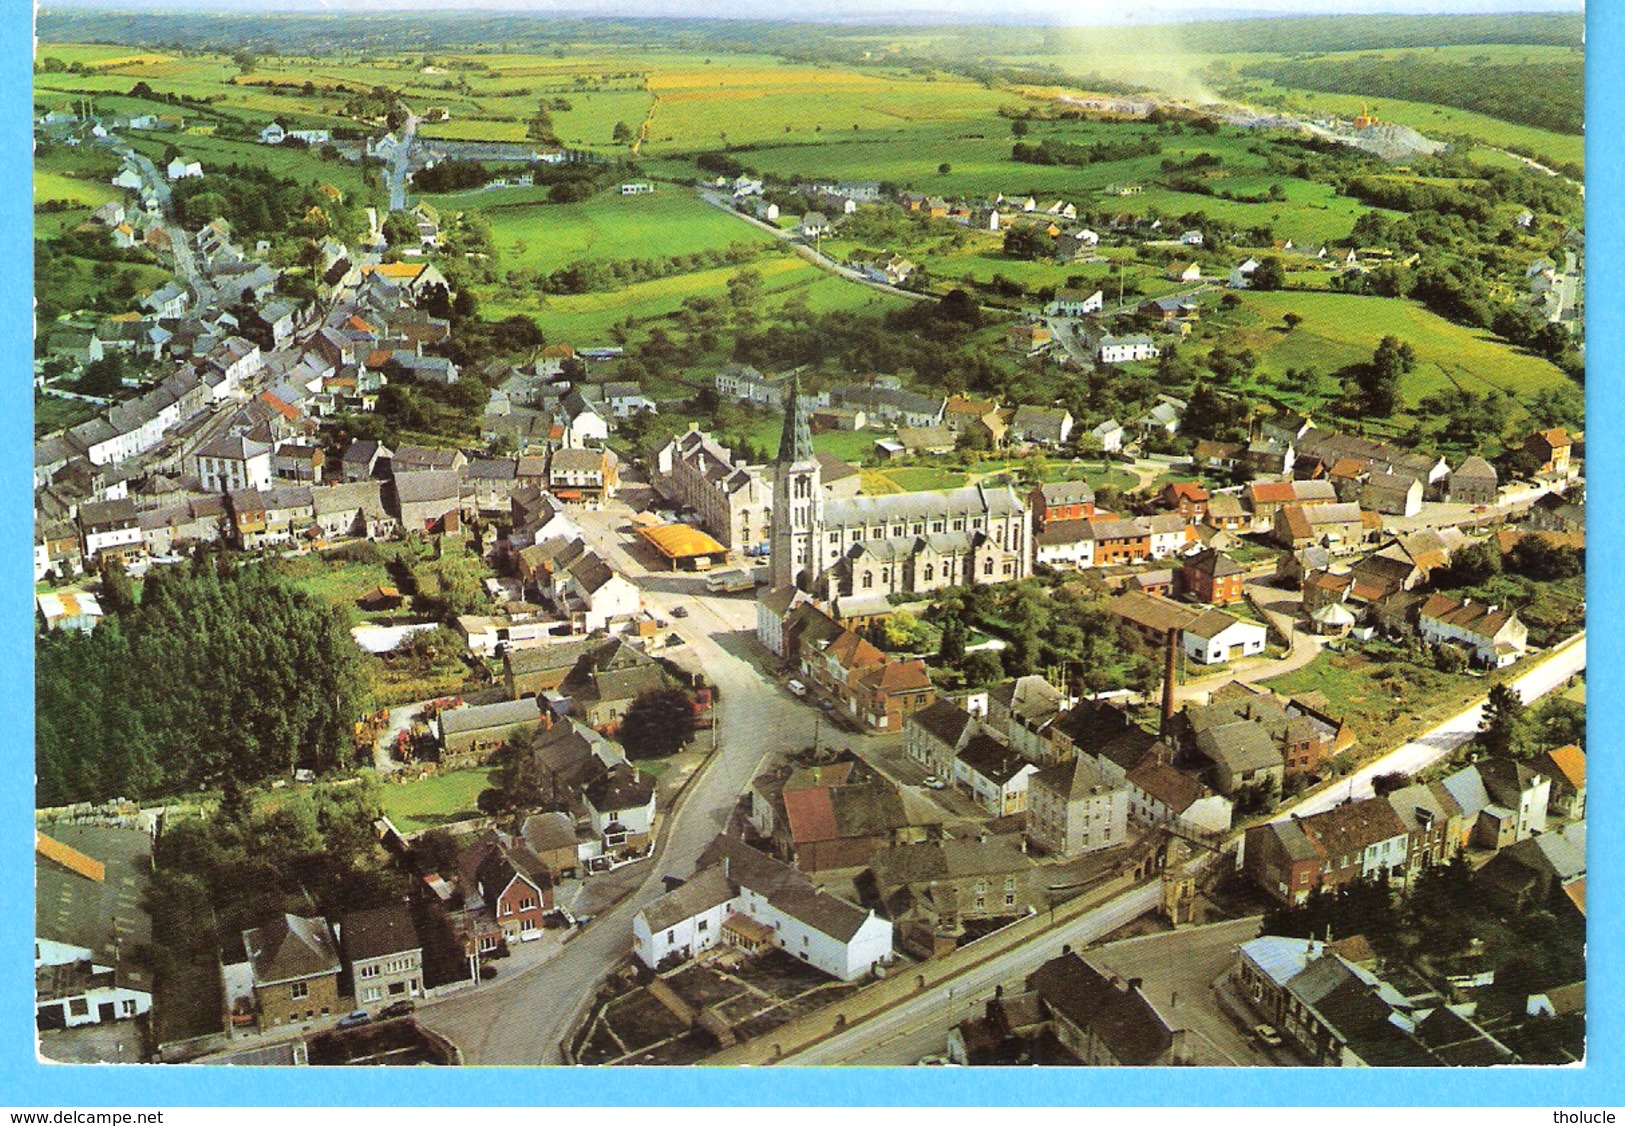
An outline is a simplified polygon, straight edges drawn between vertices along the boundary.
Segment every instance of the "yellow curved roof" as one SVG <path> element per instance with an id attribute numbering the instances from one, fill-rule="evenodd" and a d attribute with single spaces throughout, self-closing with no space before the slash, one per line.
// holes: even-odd
<path id="1" fill-rule="evenodd" d="M 683 524 L 674 523 L 648 527 L 638 528 L 637 533 L 645 539 L 664 555 L 672 559 L 715 554 L 726 554 L 727 549 L 712 537 L 699 529 Z"/>

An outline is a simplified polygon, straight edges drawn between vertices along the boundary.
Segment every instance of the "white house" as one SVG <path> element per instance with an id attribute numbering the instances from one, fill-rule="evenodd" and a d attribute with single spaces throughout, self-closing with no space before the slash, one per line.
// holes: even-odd
<path id="1" fill-rule="evenodd" d="M 121 968 L 98 964 L 91 949 L 37 937 L 35 943 L 36 1016 L 42 1028 L 54 1024 L 70 1028 L 113 1020 L 130 1019 L 151 1011 L 152 994 L 144 979 L 137 981 Z"/>
<path id="2" fill-rule="evenodd" d="M 1149 336 L 1141 334 L 1124 337 L 1105 336 L 1097 347 L 1097 360 L 1101 363 L 1112 364 L 1154 359 L 1160 357 L 1160 350 Z"/>
<path id="3" fill-rule="evenodd" d="M 1249 257 L 1231 271 L 1228 281 L 1229 287 L 1235 289 L 1245 289 L 1251 287 L 1251 279 L 1261 264 L 1256 258 Z"/>
<path id="4" fill-rule="evenodd" d="M 594 838 L 588 851 L 591 856 L 629 847 L 644 848 L 653 829 L 656 806 L 654 780 L 628 765 L 621 765 L 598 777 L 584 788 L 583 799 Z"/>
<path id="5" fill-rule="evenodd" d="M 992 817 L 1019 815 L 1026 810 L 1030 781 L 1040 768 L 1026 760 L 1006 745 L 984 734 L 975 735 L 954 760 L 954 782 L 971 796 L 972 800 Z"/>
<path id="6" fill-rule="evenodd" d="M 1035 563 L 1058 569 L 1088 569 L 1094 566 L 1093 552 L 1095 541 L 1087 520 L 1052 521 L 1033 535 Z"/>
<path id="7" fill-rule="evenodd" d="M 623 196 L 650 194 L 654 191 L 653 185 L 646 182 L 628 182 L 620 185 L 620 191 Z"/>
<path id="8" fill-rule="evenodd" d="M 1129 793 L 1128 814 L 1138 824 L 1159 825 L 1172 823 L 1205 832 L 1224 833 L 1232 827 L 1233 807 L 1229 799 L 1211 790 L 1195 777 L 1153 756 L 1149 756 L 1128 771 L 1125 778 Z"/>
<path id="9" fill-rule="evenodd" d="M 1179 240 L 1182 245 L 1193 246 L 1202 246 L 1204 243 L 1204 236 L 1200 230 L 1192 229 L 1182 233 Z"/>
<path id="10" fill-rule="evenodd" d="M 170 161 L 166 168 L 166 175 L 169 181 L 176 181 L 188 178 L 200 178 L 204 175 L 200 162 L 194 161 L 188 162 L 179 157 L 177 157 Z"/>
<path id="11" fill-rule="evenodd" d="M 1423 639 L 1432 644 L 1451 642 L 1460 643 L 1470 648 L 1478 663 L 1499 668 L 1513 663 L 1527 652 L 1528 629 L 1514 611 L 1500 608 L 1496 605 L 1457 600 L 1445 594 L 1435 593 L 1424 602 L 1418 618 L 1418 629 Z"/>
<path id="12" fill-rule="evenodd" d="M 1121 452 L 1124 438 L 1124 428 L 1114 419 L 1109 419 L 1091 430 L 1089 434 L 1100 442 L 1102 451 L 1108 453 Z"/>
<path id="13" fill-rule="evenodd" d="M 260 131 L 260 143 L 272 145 L 282 144 L 287 135 L 282 125 L 277 121 L 273 121 Z"/>
<path id="14" fill-rule="evenodd" d="M 1063 288 L 1057 292 L 1054 298 L 1046 307 L 1045 311 L 1047 316 L 1079 317 L 1087 314 L 1102 311 L 1104 302 L 1103 290 L 1097 289 L 1092 294 L 1078 289 Z"/>
<path id="15" fill-rule="evenodd" d="M 597 445 L 607 441 L 609 434 L 609 426 L 605 419 L 590 406 L 586 406 L 569 418 L 566 424 L 563 440 L 565 448 L 578 449 L 591 445 Z"/>
<path id="16" fill-rule="evenodd" d="M 1188 524 L 1185 518 L 1177 513 L 1163 513 L 1144 518 L 1141 522 L 1150 530 L 1148 553 L 1152 559 L 1163 559 L 1171 557 L 1183 550 L 1189 542 L 1187 532 Z"/>
<path id="17" fill-rule="evenodd" d="M 582 633 L 592 633 L 607 628 L 612 620 L 632 617 L 641 610 L 641 592 L 635 584 L 609 566 L 600 556 L 590 552 L 568 567 L 565 585 L 565 593 L 572 619 Z"/>
<path id="18" fill-rule="evenodd" d="M 647 967 L 656 968 L 669 958 L 683 960 L 722 944 L 751 953 L 774 947 L 842 981 L 858 980 L 892 957 L 892 923 L 822 889 L 797 870 L 729 838 L 719 837 L 701 856 L 701 867 L 689 881 L 640 910 L 633 920 L 633 952 Z"/>
<path id="19" fill-rule="evenodd" d="M 1190 658 L 1204 664 L 1215 664 L 1263 654 L 1265 648 L 1267 633 L 1264 627 L 1218 610 L 1210 610 L 1201 614 L 1182 630 L 1182 640 L 1185 651 Z"/>
<path id="20" fill-rule="evenodd" d="M 113 186 L 132 191 L 138 191 L 143 187 L 144 181 L 135 167 L 126 165 L 113 178 L 111 182 Z"/>
<path id="21" fill-rule="evenodd" d="M 198 447 L 194 454 L 195 471 L 205 491 L 216 493 L 230 492 L 244 489 L 269 490 L 272 478 L 272 448 L 269 444 L 253 440 L 243 436 L 221 435 Z"/>

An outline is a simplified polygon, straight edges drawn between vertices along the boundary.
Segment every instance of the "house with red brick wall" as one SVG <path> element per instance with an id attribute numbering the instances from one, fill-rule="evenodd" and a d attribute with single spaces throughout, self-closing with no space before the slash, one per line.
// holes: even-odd
<path id="1" fill-rule="evenodd" d="M 1158 500 L 1161 506 L 1168 511 L 1175 512 L 1186 518 L 1187 522 L 1199 522 L 1205 517 L 1210 497 L 1208 491 L 1197 482 L 1172 482 L 1165 486 L 1159 495 Z"/>
<path id="2" fill-rule="evenodd" d="M 1180 569 L 1180 580 L 1183 591 L 1196 601 L 1217 606 L 1224 606 L 1242 599 L 1245 570 L 1225 554 L 1210 547 L 1184 559 Z"/>

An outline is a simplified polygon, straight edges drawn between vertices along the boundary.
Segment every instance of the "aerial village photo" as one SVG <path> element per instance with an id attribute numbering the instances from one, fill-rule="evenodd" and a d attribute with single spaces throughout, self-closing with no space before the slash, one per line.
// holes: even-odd
<path id="1" fill-rule="evenodd" d="M 950 17 L 915 3 L 774 17 L 675 3 L 669 15 L 361 5 L 47 6 L 37 12 L 34 76 L 35 1053 L 52 1064 L 869 1067 L 1474 1067 L 1575 1064 L 1586 1059 L 1586 834 L 1584 30 L 1580 7 L 1370 15 L 1334 0 L 1242 19 L 1210 2 L 1150 20 L 1101 3 Z"/>

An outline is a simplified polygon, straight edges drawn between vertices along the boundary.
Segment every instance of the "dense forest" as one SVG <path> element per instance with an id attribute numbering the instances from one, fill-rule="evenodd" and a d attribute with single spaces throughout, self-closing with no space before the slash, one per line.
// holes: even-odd
<path id="1" fill-rule="evenodd" d="M 110 582 L 109 617 L 92 633 L 44 633 L 37 640 L 36 686 L 38 802 L 42 806 L 169 793 L 218 784 L 227 776 L 243 784 L 302 767 L 323 770 L 348 765 L 353 756 L 351 725 L 364 706 L 365 684 L 360 658 L 343 614 L 251 565 L 222 575 L 206 569 L 192 576 L 157 568 L 147 578 L 138 605 L 130 598 L 128 581 L 118 574 Z"/>
<path id="2" fill-rule="evenodd" d="M 1507 121 L 1568 134 L 1581 135 L 1584 123 L 1584 62 L 1578 54 L 1569 59 L 1512 64 L 1438 61 L 1416 53 L 1396 56 L 1367 55 L 1344 59 L 1323 58 L 1255 63 L 1241 70 L 1245 76 L 1266 79 L 1285 87 L 1452 106 Z"/>

